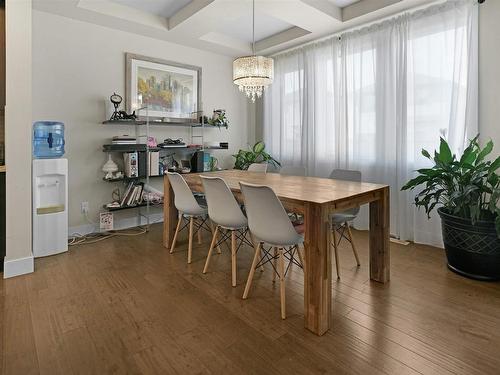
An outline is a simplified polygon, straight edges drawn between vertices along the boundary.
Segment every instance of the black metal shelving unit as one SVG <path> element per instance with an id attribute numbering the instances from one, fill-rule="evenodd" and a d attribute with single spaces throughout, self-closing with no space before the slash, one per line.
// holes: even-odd
<path id="1" fill-rule="evenodd" d="M 169 127 L 167 126 L 176 127 L 203 127 L 206 129 L 214 128 L 218 128 L 217 126 L 187 121 L 185 122 L 181 121 L 177 122 L 171 121 L 153 121 L 149 120 L 149 126 L 164 126 Z M 146 125 L 146 120 L 107 120 L 102 122 L 103 125 L 128 125 L 132 126 L 139 125 Z"/>
<path id="2" fill-rule="evenodd" d="M 146 120 L 137 119 L 135 120 L 107 120 L 102 122 L 103 125 L 110 126 L 135 126 L 136 138 L 140 134 L 138 129 L 145 127 L 146 134 L 149 138 L 149 126 L 178 127 L 190 128 L 191 144 L 199 143 L 201 145 L 196 147 L 185 145 L 181 146 L 175 145 L 163 147 L 150 147 L 146 144 L 104 144 L 102 147 L 103 152 L 111 153 L 138 152 L 145 152 L 167 150 L 172 151 L 176 150 L 183 151 L 216 150 L 225 150 L 229 147 L 204 147 L 204 130 L 219 127 L 204 123 L 200 123 L 188 121 L 155 121 L 146 116 Z M 103 205 L 103 208 L 111 212 L 137 208 L 139 209 L 139 216 L 145 216 L 149 225 L 149 208 L 162 205 L 164 203 L 158 204 L 152 204 L 146 202 L 138 205 L 118 207 L 107 207 L 107 205 Z M 107 182 L 122 182 L 126 183 L 132 181 L 137 181 L 146 179 L 146 183 L 149 183 L 149 178 L 160 177 L 164 176 L 141 176 L 132 178 L 126 177 L 115 179 L 102 179 Z M 140 210 L 141 207 L 146 207 L 147 211 L 146 215 L 141 215 Z M 192 130 L 197 129 L 197 135 Z"/>
<path id="3" fill-rule="evenodd" d="M 103 205 L 103 208 L 111 212 L 137 208 L 146 207 L 149 205 L 146 203 L 141 203 L 141 204 L 129 206 L 117 207 L 107 207 L 107 205 Z M 164 203 L 159 203 L 153 204 L 155 203 L 150 203 L 149 206 L 150 207 L 162 206 L 163 204 Z"/>
<path id="4" fill-rule="evenodd" d="M 110 182 L 127 182 L 140 180 L 146 178 L 143 176 L 141 177 L 125 177 L 117 178 L 107 179 L 103 177 L 103 181 Z M 163 177 L 163 175 L 155 175 L 153 176 L 149 176 L 150 178 Z"/>

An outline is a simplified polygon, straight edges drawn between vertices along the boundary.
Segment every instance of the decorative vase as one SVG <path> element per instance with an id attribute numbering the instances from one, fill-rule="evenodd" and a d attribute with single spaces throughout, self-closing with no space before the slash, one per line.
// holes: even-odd
<path id="1" fill-rule="evenodd" d="M 118 167 L 116 163 L 112 160 L 111 155 L 112 154 L 108 154 L 108 158 L 107 162 L 103 165 L 102 170 L 102 171 L 106 173 L 105 177 L 103 178 L 108 179 L 112 179 L 113 177 L 113 173 L 118 171 Z"/>
<path id="2" fill-rule="evenodd" d="M 496 232 L 494 220 L 488 221 L 478 221 L 473 224 L 471 220 L 449 214 L 445 209 L 439 207 L 438 212 L 441 218 L 443 238 L 449 268 L 453 271 L 467 277 L 480 280 L 496 280 L 500 279 L 500 240 Z"/>

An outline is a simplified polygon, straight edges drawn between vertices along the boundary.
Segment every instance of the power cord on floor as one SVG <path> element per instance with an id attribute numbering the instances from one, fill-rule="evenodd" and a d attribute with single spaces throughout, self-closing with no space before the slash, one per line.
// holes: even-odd
<path id="1" fill-rule="evenodd" d="M 113 237 L 122 236 L 136 236 L 144 234 L 148 232 L 149 228 L 148 226 L 144 227 L 136 227 L 140 230 L 134 231 L 128 229 L 124 230 L 120 230 L 103 232 L 99 232 L 91 233 L 83 235 L 79 233 L 75 233 L 71 235 L 68 239 L 68 246 L 74 246 L 84 244 L 91 244 L 99 242 Z"/>

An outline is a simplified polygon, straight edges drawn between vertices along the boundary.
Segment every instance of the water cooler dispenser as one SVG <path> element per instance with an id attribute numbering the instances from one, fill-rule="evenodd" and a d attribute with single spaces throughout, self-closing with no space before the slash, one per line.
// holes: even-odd
<path id="1" fill-rule="evenodd" d="M 68 166 L 67 159 L 60 158 L 64 153 L 64 124 L 56 122 L 36 122 L 34 126 L 33 151 L 34 157 L 32 169 L 33 213 L 33 253 L 35 257 L 47 256 L 67 251 L 68 247 L 67 241 L 68 235 Z"/>

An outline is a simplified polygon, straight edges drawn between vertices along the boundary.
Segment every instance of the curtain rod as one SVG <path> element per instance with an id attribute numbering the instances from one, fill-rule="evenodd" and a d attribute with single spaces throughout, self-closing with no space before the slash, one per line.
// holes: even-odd
<path id="1" fill-rule="evenodd" d="M 426 7 L 446 2 L 446 0 L 439 0 L 425 4 L 418 5 L 390 15 L 359 25 L 344 29 L 310 41 L 276 52 L 267 56 L 272 57 L 284 54 L 304 47 L 310 45 L 321 42 L 328 39 L 336 37 L 340 38 L 342 34 L 369 26 L 374 24 L 379 23 L 405 13 L 414 11 L 426 8 Z M 477 4 L 482 4 L 487 0 L 477 0 Z"/>

